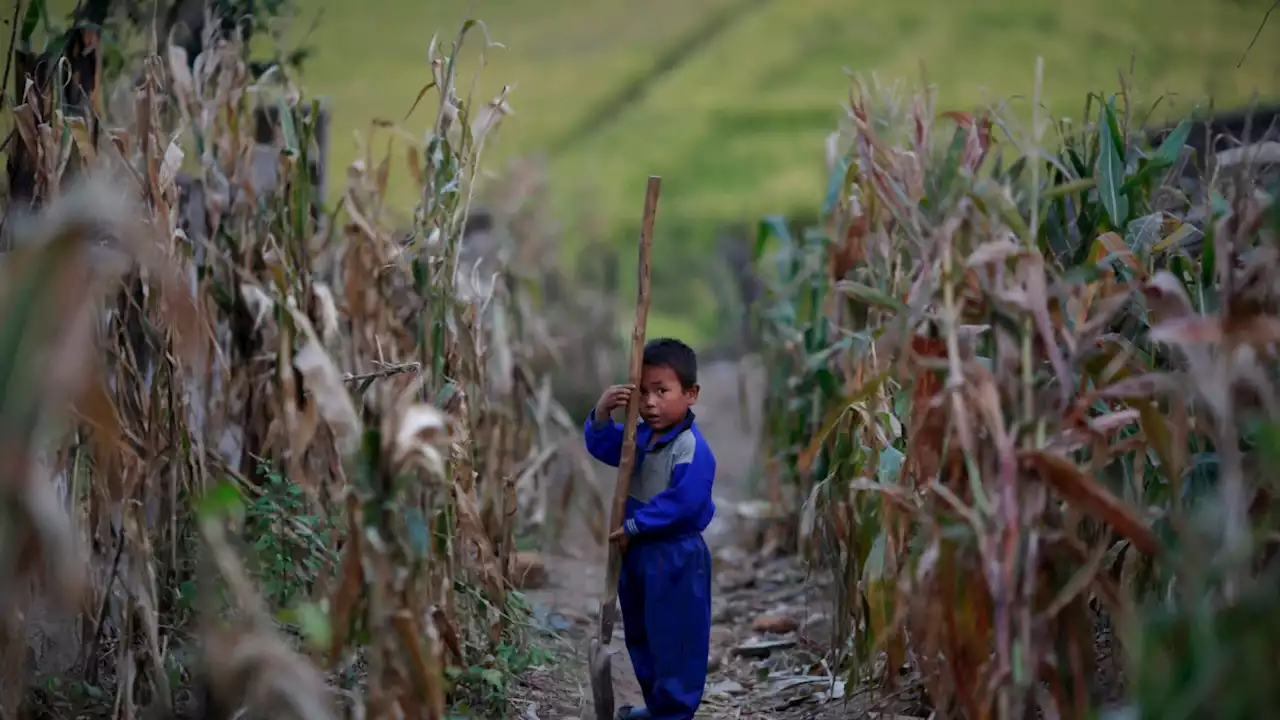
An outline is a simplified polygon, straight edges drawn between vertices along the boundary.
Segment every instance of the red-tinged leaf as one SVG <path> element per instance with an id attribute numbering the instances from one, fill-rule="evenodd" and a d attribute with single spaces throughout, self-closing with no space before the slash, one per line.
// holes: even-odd
<path id="1" fill-rule="evenodd" d="M 391 623 L 399 637 L 404 654 L 408 660 L 414 682 L 411 683 L 418 703 L 411 715 L 424 716 L 433 720 L 444 717 L 445 707 L 445 696 L 443 672 L 443 662 L 439 632 L 430 616 L 426 617 L 426 633 L 409 611 L 401 610 L 392 615 Z M 425 649 L 422 639 L 427 640 Z"/>
<path id="2" fill-rule="evenodd" d="M 461 664 L 463 660 L 461 645 L 456 621 L 449 617 L 443 608 L 437 606 L 432 609 L 432 618 L 441 636 L 442 640 L 456 664 Z"/>
<path id="3" fill-rule="evenodd" d="M 938 374 L 924 367 L 929 358 L 946 358 L 946 345 L 943 340 L 915 335 L 911 339 L 910 371 L 914 377 L 912 404 L 912 426 L 907 434 L 912 440 L 908 449 L 908 459 L 904 466 L 904 472 L 915 472 L 920 481 L 927 482 L 932 479 L 940 467 L 942 449 L 948 422 L 948 411 L 944 406 L 933 404 L 934 396 L 943 389 L 943 380 Z"/>
<path id="4" fill-rule="evenodd" d="M 1095 397 L 1114 399 L 1122 399 L 1133 402 L 1157 397 L 1185 390 L 1186 377 L 1180 373 L 1167 373 L 1153 372 L 1139 375 L 1128 376 L 1097 391 Z"/>
<path id="5" fill-rule="evenodd" d="M 990 371 L 977 362 L 966 362 L 962 369 L 972 389 L 967 394 L 967 399 L 978 412 L 986 426 L 997 452 L 1002 452 L 1010 443 L 998 389 L 994 377 Z"/>
<path id="6" fill-rule="evenodd" d="M 1168 320 L 1151 329 L 1149 333 L 1150 339 L 1155 342 L 1184 346 L 1221 343 L 1225 336 L 1220 318 L 1212 316 L 1188 316 Z"/>
<path id="7" fill-rule="evenodd" d="M 1159 541 L 1138 513 L 1094 480 L 1084 475 L 1073 462 L 1065 458 L 1042 451 L 1032 450 L 1019 453 L 1022 462 L 1038 471 L 1042 478 L 1071 504 L 1094 518 L 1109 524 L 1119 533 L 1130 540 L 1137 549 L 1149 555 L 1157 555 L 1162 551 Z"/>
<path id="8" fill-rule="evenodd" d="M 913 127 L 913 135 L 914 147 L 924 156 L 928 156 L 929 148 L 929 132 L 925 120 L 925 111 L 919 95 L 913 101 L 911 116 Z"/>
<path id="9" fill-rule="evenodd" d="M 1151 329 L 1149 335 L 1152 341 L 1184 346 L 1229 343 L 1234 346 L 1263 346 L 1280 342 L 1280 319 L 1266 316 L 1252 316 L 1240 318 L 1223 318 L 1215 316 L 1187 316 L 1166 321 Z"/>
<path id="10" fill-rule="evenodd" d="M 990 131 L 993 125 L 993 121 L 988 113 L 984 112 L 977 122 L 980 136 L 984 143 L 984 149 L 990 141 Z"/>
<path id="11" fill-rule="evenodd" d="M 1145 279 L 1146 273 L 1141 264 L 1120 235 L 1114 232 L 1107 232 L 1097 238 L 1091 257 L 1094 262 L 1100 261 L 1108 256 L 1113 255 L 1140 277 Z"/>
<path id="12" fill-rule="evenodd" d="M 1132 409 L 1124 410 L 1089 419 L 1088 424 L 1094 431 L 1105 435 L 1128 426 L 1138 421 L 1140 417 L 1139 411 Z"/>
<path id="13" fill-rule="evenodd" d="M 951 602 L 938 603 L 942 618 L 941 632 L 947 664 L 956 682 L 956 690 L 970 717 L 984 717 L 982 697 L 986 695 L 981 678 L 984 668 L 990 657 L 994 634 L 992 611 L 993 603 L 987 582 L 979 570 L 968 568 L 961 553 L 954 542 L 947 541 L 942 544 L 937 567 L 937 593 L 950 595 Z"/>
<path id="14" fill-rule="evenodd" d="M 1037 330 L 1054 372 L 1058 379 L 1061 398 L 1064 406 L 1074 391 L 1074 379 L 1063 355 L 1060 343 L 1048 309 L 1049 300 L 1047 283 L 1044 266 L 1039 257 L 1033 257 L 1023 264 L 1023 278 L 1026 289 L 1026 298 Z"/>
<path id="15" fill-rule="evenodd" d="M 423 173 L 421 165 L 421 152 L 418 148 L 412 147 L 407 147 L 406 152 L 407 165 L 416 187 L 420 187 L 424 184 Z"/>
<path id="16" fill-rule="evenodd" d="M 1238 345 L 1267 346 L 1280 341 L 1280 319 L 1272 316 L 1255 315 L 1246 317 L 1234 317 L 1228 318 L 1226 332 L 1232 343 Z"/>
<path id="17" fill-rule="evenodd" d="M 1163 270 L 1156 273 L 1142 289 L 1142 293 L 1155 323 L 1191 315 L 1194 311 L 1192 303 L 1182 283 L 1169 271 Z"/>
<path id="18" fill-rule="evenodd" d="M 1089 317 L 1086 321 L 1077 324 L 1076 335 L 1082 341 L 1108 329 L 1116 315 L 1122 310 L 1132 297 L 1131 291 L 1124 289 L 1105 296 L 1098 302 L 1091 315 L 1087 313 L 1088 307 L 1082 307 L 1081 317 Z M 1092 305 L 1092 293 L 1088 297 Z M 1089 287 L 1096 290 L 1096 284 Z"/>

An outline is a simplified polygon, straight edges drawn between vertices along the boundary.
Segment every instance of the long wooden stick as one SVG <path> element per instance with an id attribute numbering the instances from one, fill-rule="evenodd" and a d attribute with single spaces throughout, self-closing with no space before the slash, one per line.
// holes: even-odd
<path id="1" fill-rule="evenodd" d="M 639 240 L 638 289 L 635 320 L 632 333 L 629 372 L 629 382 L 634 388 L 627 409 L 622 448 L 613 500 L 609 531 L 614 531 L 623 525 L 625 506 L 635 462 L 637 425 L 640 399 L 639 387 L 642 370 L 647 321 L 650 304 L 650 276 L 652 237 L 661 185 L 660 176 L 649 176 L 644 203 L 642 227 Z M 599 638 L 600 646 L 607 646 L 611 640 L 616 619 L 618 587 L 621 565 L 621 555 L 617 545 L 610 543 L 604 597 L 601 607 Z"/>

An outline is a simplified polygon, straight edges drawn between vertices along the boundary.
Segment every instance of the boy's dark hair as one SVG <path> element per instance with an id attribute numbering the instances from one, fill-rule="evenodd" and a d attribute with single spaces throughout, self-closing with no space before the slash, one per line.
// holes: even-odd
<path id="1" fill-rule="evenodd" d="M 689 390 L 697 384 L 697 361 L 695 351 L 686 344 L 678 340 L 669 338 L 660 338 L 648 342 L 644 348 L 643 361 L 644 366 L 667 367 L 673 371 L 680 382 L 683 390 Z"/>

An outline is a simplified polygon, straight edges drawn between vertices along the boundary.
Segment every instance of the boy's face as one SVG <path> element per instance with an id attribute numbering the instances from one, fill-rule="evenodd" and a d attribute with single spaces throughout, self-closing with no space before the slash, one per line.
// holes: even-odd
<path id="1" fill-rule="evenodd" d="M 699 388 L 696 384 L 688 389 L 683 388 L 674 370 L 666 366 L 655 366 L 645 365 L 642 370 L 640 389 L 640 414 L 645 421 L 656 430 L 667 430 L 683 420 L 688 410 L 697 400 Z"/>

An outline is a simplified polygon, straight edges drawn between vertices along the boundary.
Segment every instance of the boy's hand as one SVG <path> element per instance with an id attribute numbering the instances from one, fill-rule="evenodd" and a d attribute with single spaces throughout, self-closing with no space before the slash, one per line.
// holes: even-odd
<path id="1" fill-rule="evenodd" d="M 628 537 L 623 528 L 619 527 L 609 535 L 609 541 L 618 545 L 619 550 L 622 554 L 626 552 L 628 543 Z"/>
<path id="2" fill-rule="evenodd" d="M 606 389 L 599 399 L 595 409 L 595 416 L 597 420 L 605 420 L 614 409 L 626 407 L 630 401 L 634 386 L 629 384 L 613 385 Z"/>

